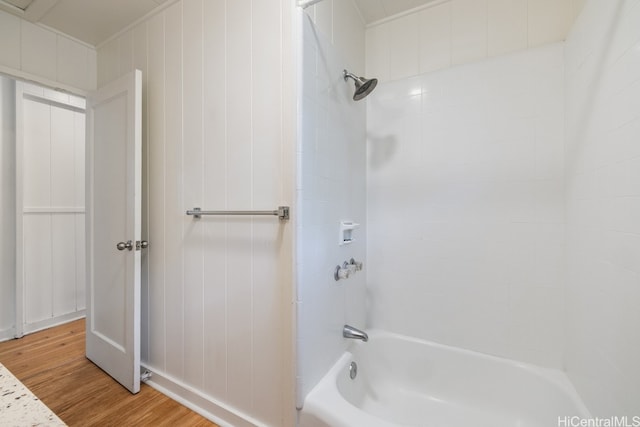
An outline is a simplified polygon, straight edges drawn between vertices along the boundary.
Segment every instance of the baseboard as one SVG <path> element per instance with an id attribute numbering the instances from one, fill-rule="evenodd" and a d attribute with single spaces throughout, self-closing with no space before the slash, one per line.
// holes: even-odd
<path id="1" fill-rule="evenodd" d="M 166 395 L 210 420 L 222 427 L 267 427 L 266 425 L 239 411 L 202 393 L 174 378 L 143 365 L 140 372 L 147 370 L 153 373 L 151 378 L 145 381 L 146 384 Z"/>
<path id="2" fill-rule="evenodd" d="M 56 326 L 76 320 L 80 319 L 85 317 L 85 310 L 82 310 L 75 312 L 40 321 L 29 324 L 24 324 L 24 334 L 29 334 Z"/>
<path id="3" fill-rule="evenodd" d="M 4 330 L 0 330 L 0 342 L 7 341 L 15 338 L 15 328 L 12 328 Z"/>

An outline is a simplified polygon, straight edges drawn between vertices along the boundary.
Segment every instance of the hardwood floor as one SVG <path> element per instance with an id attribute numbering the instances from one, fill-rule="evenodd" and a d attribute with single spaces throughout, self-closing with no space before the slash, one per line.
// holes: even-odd
<path id="1" fill-rule="evenodd" d="M 84 319 L 29 335 L 21 339 L 0 343 L 0 362 L 5 366 L 69 426 L 217 426 L 201 416 L 148 386 L 142 383 L 140 393 L 133 395 L 105 373 L 85 358 L 85 323 Z"/>

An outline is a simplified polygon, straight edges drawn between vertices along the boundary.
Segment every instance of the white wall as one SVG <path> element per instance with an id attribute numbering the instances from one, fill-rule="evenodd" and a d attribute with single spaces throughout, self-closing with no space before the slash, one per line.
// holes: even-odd
<path id="1" fill-rule="evenodd" d="M 0 75 L 0 206 L 3 206 L 0 210 L 0 340 L 12 338 L 15 332 L 15 201 L 15 85 L 13 80 Z"/>
<path id="2" fill-rule="evenodd" d="M 0 71 L 23 79 L 33 79 L 53 87 L 59 87 L 74 91 L 78 89 L 88 91 L 96 88 L 96 50 L 90 46 L 66 36 L 29 22 L 13 15 L 0 11 Z"/>
<path id="3" fill-rule="evenodd" d="M 137 67 L 143 71 L 144 221 L 143 237 L 149 241 L 149 250 L 143 260 L 142 362 L 154 372 L 153 382 L 232 425 L 292 425 L 294 410 L 292 345 L 292 231 L 296 219 L 283 223 L 272 217 L 205 217 L 198 221 L 185 215 L 186 210 L 197 206 L 207 209 L 269 209 L 293 203 L 294 139 L 294 115 L 292 47 L 292 2 L 283 0 L 186 0 L 177 2 L 101 47 L 98 52 L 98 80 L 101 85 Z"/>
<path id="4" fill-rule="evenodd" d="M 556 44 L 380 85 L 369 99 L 367 114 L 368 161 L 367 180 L 369 325 L 375 327 L 455 346 L 559 368 L 562 361 L 562 274 L 564 235 L 563 190 L 563 47 Z"/>
<path id="5" fill-rule="evenodd" d="M 16 172 L 19 176 L 18 185 L 19 220 L 17 224 L 21 255 L 18 259 L 18 274 L 23 287 L 23 322 L 24 332 L 29 332 L 84 315 L 85 303 L 85 233 L 84 220 L 85 176 L 84 171 L 85 155 L 85 126 L 84 99 L 25 83 L 18 83 L 18 110 L 21 126 L 18 130 L 18 162 Z"/>
<path id="6" fill-rule="evenodd" d="M 567 184 L 566 193 L 568 270 L 567 275 L 567 351 L 565 367 L 571 379 L 594 416 L 604 417 L 640 414 L 640 311 L 638 307 L 640 300 L 640 24 L 640 2 L 631 0 L 601 1 L 588 1 L 566 44 Z"/>
<path id="7" fill-rule="evenodd" d="M 404 78 L 456 65 L 480 60 L 524 49 L 564 40 L 574 19 L 579 13 L 585 0 L 446 0 L 435 2 L 417 12 L 406 14 L 373 24 L 368 27 L 366 36 L 367 52 L 366 60 L 367 74 L 386 81 Z"/>
<path id="8" fill-rule="evenodd" d="M 298 389 L 297 406 L 301 407 L 305 396 L 338 358 L 350 343 L 342 337 L 342 328 L 345 323 L 365 329 L 366 294 L 365 277 L 368 264 L 365 259 L 366 242 L 365 181 L 366 172 L 365 101 L 353 102 L 354 85 L 352 81 L 344 82 L 342 69 L 347 69 L 357 75 L 364 75 L 364 24 L 352 1 L 331 1 L 327 0 L 302 13 L 302 73 L 297 195 L 299 206 L 296 259 L 298 295 L 297 309 L 298 315 Z M 336 266 L 352 258 L 364 262 L 365 270 L 345 280 L 335 281 L 333 275 Z M 340 221 L 353 221 L 362 225 L 354 232 L 355 241 L 349 245 L 338 246 Z"/>

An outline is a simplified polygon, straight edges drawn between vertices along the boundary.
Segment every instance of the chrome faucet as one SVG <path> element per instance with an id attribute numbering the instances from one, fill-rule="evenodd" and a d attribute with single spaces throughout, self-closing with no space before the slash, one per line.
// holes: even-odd
<path id="1" fill-rule="evenodd" d="M 344 325 L 343 330 L 343 337 L 346 338 L 355 339 L 359 339 L 365 342 L 369 341 L 368 340 L 368 336 L 366 332 L 360 330 L 349 325 Z"/>

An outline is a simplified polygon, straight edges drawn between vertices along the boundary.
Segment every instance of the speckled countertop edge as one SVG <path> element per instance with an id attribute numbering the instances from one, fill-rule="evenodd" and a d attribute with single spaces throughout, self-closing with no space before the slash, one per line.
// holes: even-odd
<path id="1" fill-rule="evenodd" d="M 6 368 L 0 362 L 0 427 L 32 427 L 39 426 L 46 427 L 52 427 L 67 426 L 62 421 Z"/>

